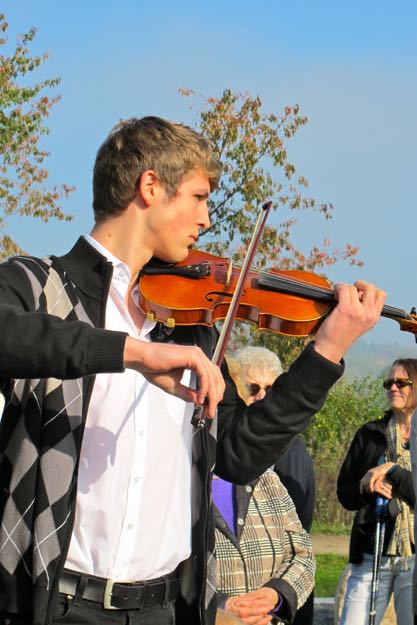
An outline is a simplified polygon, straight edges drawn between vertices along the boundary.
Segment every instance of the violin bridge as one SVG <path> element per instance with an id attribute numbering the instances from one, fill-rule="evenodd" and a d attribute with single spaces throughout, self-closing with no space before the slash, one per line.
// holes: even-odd
<path id="1" fill-rule="evenodd" d="M 227 287 L 230 283 L 233 269 L 233 263 L 231 259 L 230 259 L 227 271 L 226 280 L 226 285 Z"/>

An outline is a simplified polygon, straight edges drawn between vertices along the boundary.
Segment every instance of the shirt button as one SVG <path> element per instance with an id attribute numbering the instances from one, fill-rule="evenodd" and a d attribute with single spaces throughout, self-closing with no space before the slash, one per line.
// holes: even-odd
<path id="1" fill-rule="evenodd" d="M 237 523 L 239 526 L 243 526 L 244 524 L 244 520 L 243 518 L 239 518 L 237 519 Z"/>
<path id="2" fill-rule="evenodd" d="M 251 493 L 252 491 L 252 487 L 248 485 L 245 488 L 246 492 Z"/>
<path id="3" fill-rule="evenodd" d="M 139 431 L 139 436 L 142 437 L 144 433 L 144 431 L 142 430 Z"/>
<path id="4" fill-rule="evenodd" d="M 135 476 L 134 482 L 137 483 L 140 481 L 140 477 L 138 475 L 136 478 Z"/>
<path id="5" fill-rule="evenodd" d="M 131 523 L 129 523 L 127 527 L 127 529 L 131 530 L 133 528 L 133 524 Z"/>

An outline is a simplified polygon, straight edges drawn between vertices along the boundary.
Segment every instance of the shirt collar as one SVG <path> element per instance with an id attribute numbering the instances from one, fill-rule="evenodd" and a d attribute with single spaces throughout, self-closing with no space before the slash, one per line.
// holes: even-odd
<path id="1" fill-rule="evenodd" d="M 91 246 L 93 247 L 110 262 L 112 263 L 114 267 L 119 267 L 117 266 L 123 267 L 128 270 L 130 279 L 130 269 L 128 265 L 119 259 L 115 256 L 106 248 L 100 243 L 90 235 L 84 235 L 84 237 Z"/>
<path id="2" fill-rule="evenodd" d="M 106 248 L 90 235 L 84 235 L 84 237 L 88 243 L 110 262 L 112 263 L 115 270 L 113 273 L 112 281 L 113 285 L 119 282 L 118 290 L 120 290 L 121 296 L 125 297 L 130 280 L 131 275 L 129 266 L 115 256 Z M 156 325 L 156 322 L 145 318 L 140 334 L 141 337 L 146 336 L 151 332 Z M 135 285 L 130 295 L 137 307 L 139 303 L 138 285 Z"/>

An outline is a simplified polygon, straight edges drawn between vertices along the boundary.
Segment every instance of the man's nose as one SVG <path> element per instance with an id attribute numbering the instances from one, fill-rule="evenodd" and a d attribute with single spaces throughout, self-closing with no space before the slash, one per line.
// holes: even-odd
<path id="1" fill-rule="evenodd" d="M 202 208 L 201 212 L 199 216 L 199 226 L 200 228 L 205 230 L 209 228 L 211 224 L 209 215 L 209 211 L 207 201 L 206 201 L 202 203 Z"/>

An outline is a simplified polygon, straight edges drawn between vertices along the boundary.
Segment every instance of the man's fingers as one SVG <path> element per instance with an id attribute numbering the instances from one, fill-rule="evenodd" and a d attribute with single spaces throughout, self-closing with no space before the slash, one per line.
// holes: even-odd
<path id="1" fill-rule="evenodd" d="M 197 395 L 197 403 L 201 405 L 205 404 L 205 410 L 209 418 L 214 418 L 216 413 L 217 406 L 223 397 L 225 386 L 224 380 L 220 368 L 209 361 L 207 363 L 199 362 L 199 367 L 196 371 L 199 381 Z"/>
<path id="2" fill-rule="evenodd" d="M 357 281 L 355 285 L 339 284 L 335 286 L 334 291 L 337 305 L 324 321 L 317 332 L 315 342 L 315 350 L 334 362 L 338 363 L 354 341 L 373 327 L 380 317 L 383 304 L 386 296 L 385 292 L 365 281 Z"/>
<path id="3" fill-rule="evenodd" d="M 147 343 L 127 336 L 125 347 L 125 366 L 136 370 L 143 374 L 149 381 L 167 392 L 187 401 L 191 401 L 201 405 L 206 403 L 207 416 L 214 418 L 217 407 L 223 396 L 225 384 L 219 367 L 211 362 L 200 348 L 195 346 L 184 346 L 173 344 L 165 344 Z M 180 382 L 185 369 L 193 371 L 197 378 L 197 390 L 188 389 Z"/>

